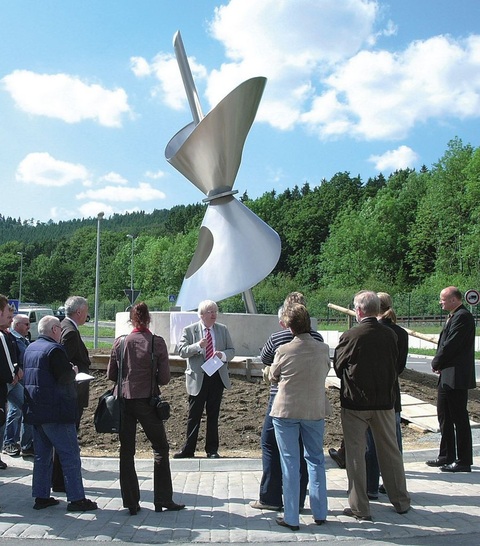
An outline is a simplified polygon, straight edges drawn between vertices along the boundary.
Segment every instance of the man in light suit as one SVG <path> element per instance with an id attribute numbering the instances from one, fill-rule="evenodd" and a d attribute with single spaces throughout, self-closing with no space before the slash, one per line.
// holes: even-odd
<path id="1" fill-rule="evenodd" d="M 189 409 L 186 441 L 181 451 L 175 454 L 173 458 L 191 458 L 195 456 L 195 452 L 201 419 L 205 408 L 207 417 L 206 430 L 205 449 L 208 458 L 219 458 L 218 450 L 219 446 L 218 422 L 223 390 L 231 388 L 227 364 L 233 357 L 235 353 L 229 332 L 225 325 L 216 323 L 218 307 L 214 301 L 206 300 L 200 303 L 198 307 L 198 313 L 200 321 L 185 328 L 179 344 L 179 356 L 187 359 L 186 378 L 186 389 L 189 396 Z M 211 377 L 203 371 L 202 366 L 211 354 L 217 357 L 224 363 Z"/>
<path id="2" fill-rule="evenodd" d="M 432 370 L 439 375 L 437 406 L 437 411 L 441 435 L 439 454 L 436 459 L 426 461 L 427 466 L 440 467 L 442 472 L 470 472 L 473 463 L 472 436 L 467 407 L 468 395 L 468 389 L 474 389 L 476 385 L 474 352 L 475 334 L 475 321 L 473 316 L 462 303 L 462 294 L 456 287 L 451 286 L 442 290 L 440 294 L 440 304 L 443 310 L 449 311 L 449 317 L 440 335 L 436 354 L 432 362 Z"/>

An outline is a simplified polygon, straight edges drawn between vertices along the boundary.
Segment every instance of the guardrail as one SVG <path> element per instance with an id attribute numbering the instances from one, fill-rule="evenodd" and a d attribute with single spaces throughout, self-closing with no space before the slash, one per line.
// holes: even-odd
<path id="1" fill-rule="evenodd" d="M 263 377 L 262 371 L 264 366 L 260 360 L 261 359 L 250 357 L 234 357 L 228 364 L 229 374 L 236 375 L 245 376 L 248 381 L 250 381 L 255 377 Z M 91 356 L 91 370 L 102 370 L 106 371 L 109 359 L 109 355 L 95 354 Z M 170 372 L 175 373 L 184 373 L 186 368 L 186 360 L 176 355 L 169 355 Z"/>

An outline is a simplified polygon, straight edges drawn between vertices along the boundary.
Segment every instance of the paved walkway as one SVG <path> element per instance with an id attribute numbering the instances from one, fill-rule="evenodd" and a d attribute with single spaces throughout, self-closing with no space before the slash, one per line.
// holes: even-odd
<path id="1" fill-rule="evenodd" d="M 83 458 L 83 475 L 88 497 L 98 502 L 100 508 L 97 512 L 67 513 L 65 495 L 59 493 L 60 505 L 37 511 L 32 509 L 31 486 L 32 460 L 5 457 L 9 469 L 0 472 L 0 544 L 18 543 L 18 539 L 55 540 L 91 542 L 106 541 L 142 544 L 174 543 L 178 544 L 201 543 L 231 544 L 301 542 L 305 544 L 324 542 L 339 544 L 355 540 L 357 544 L 443 544 L 446 538 L 458 545 L 478 544 L 480 529 L 480 447 L 476 446 L 473 473 L 448 474 L 424 465 L 425 459 L 436 455 L 436 451 L 408 452 L 404 454 L 408 485 L 412 498 L 412 510 L 405 515 L 397 515 L 385 495 L 372 502 L 373 522 L 358 522 L 342 515 L 343 508 L 347 506 L 345 471 L 339 469 L 326 456 L 329 511 L 327 523 L 320 527 L 314 524 L 309 509 L 302 514 L 300 532 L 292 532 L 275 524 L 275 512 L 254 510 L 248 505 L 248 501 L 257 499 L 261 472 L 261 461 L 254 459 L 221 459 L 217 461 L 204 459 L 172 460 L 175 500 L 186 504 L 188 509 L 178 512 L 155 513 L 153 509 L 152 484 L 152 461 L 137 460 L 137 469 L 142 490 L 141 511 L 135 516 L 130 516 L 122 506 L 119 489 L 117 459 Z"/>

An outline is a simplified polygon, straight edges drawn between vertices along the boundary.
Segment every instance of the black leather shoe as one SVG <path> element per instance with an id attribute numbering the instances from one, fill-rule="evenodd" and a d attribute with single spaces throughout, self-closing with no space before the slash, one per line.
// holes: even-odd
<path id="1" fill-rule="evenodd" d="M 288 528 L 293 531 L 297 531 L 301 528 L 300 527 L 295 525 L 291 525 L 285 522 L 283 518 L 276 518 L 276 523 L 280 526 Z"/>
<path id="2" fill-rule="evenodd" d="M 337 450 L 333 448 L 329 448 L 328 452 L 330 456 L 335 462 L 340 469 L 345 469 L 346 467 L 345 460 L 341 453 Z"/>
<path id="3" fill-rule="evenodd" d="M 448 464 L 441 467 L 440 466 L 440 470 L 443 472 L 471 472 L 471 467 L 470 465 L 466 465 L 460 464 L 457 462 L 453 462 L 455 463 Z"/>
<path id="4" fill-rule="evenodd" d="M 33 507 L 35 510 L 39 510 L 44 509 L 48 507 L 58 505 L 60 501 L 52 497 L 48 497 L 50 498 L 37 498 L 35 499 L 35 503 Z"/>
<path id="5" fill-rule="evenodd" d="M 162 512 L 163 510 L 164 509 L 168 511 L 177 511 L 181 510 L 185 508 L 185 504 L 178 504 L 172 501 L 168 502 L 155 504 L 155 512 Z"/>
<path id="6" fill-rule="evenodd" d="M 140 505 L 138 504 L 134 507 L 127 508 L 129 509 L 130 516 L 131 515 L 136 515 L 141 509 Z"/>
<path id="7" fill-rule="evenodd" d="M 450 464 L 446 459 L 440 458 L 436 458 L 438 459 L 428 460 L 427 460 L 425 464 L 431 467 L 441 467 L 445 465 Z"/>
<path id="8" fill-rule="evenodd" d="M 216 459 L 220 458 L 220 454 L 219 456 L 218 452 L 214 452 L 212 453 L 207 453 L 207 458 L 212 458 Z"/>
<path id="9" fill-rule="evenodd" d="M 190 454 L 183 452 L 178 452 L 173 455 L 173 458 L 176 459 L 190 458 L 194 458 L 195 456 L 194 454 Z"/>

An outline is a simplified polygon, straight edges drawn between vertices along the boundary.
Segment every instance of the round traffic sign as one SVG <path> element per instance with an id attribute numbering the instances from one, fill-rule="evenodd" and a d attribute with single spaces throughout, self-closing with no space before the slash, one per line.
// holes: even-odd
<path id="1" fill-rule="evenodd" d="M 469 290 L 465 293 L 465 298 L 466 302 L 473 306 L 475 306 L 479 303 L 480 299 L 480 295 L 479 291 L 473 289 Z"/>

